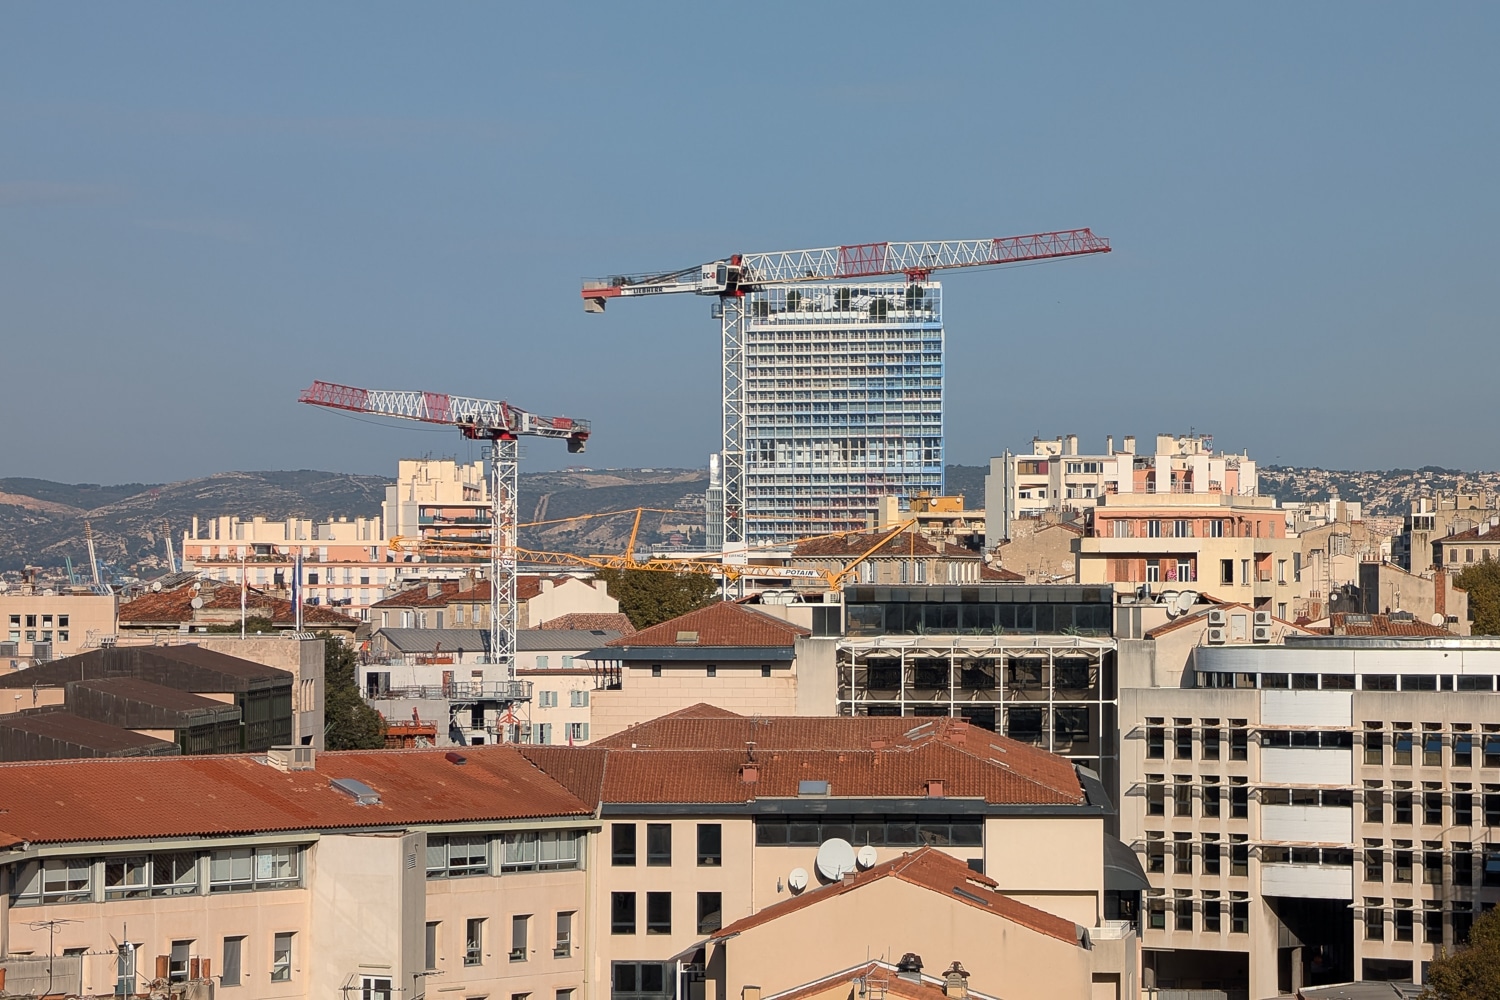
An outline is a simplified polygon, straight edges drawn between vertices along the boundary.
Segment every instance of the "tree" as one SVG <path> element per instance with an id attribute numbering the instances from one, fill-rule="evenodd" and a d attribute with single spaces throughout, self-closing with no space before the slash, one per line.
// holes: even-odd
<path id="1" fill-rule="evenodd" d="M 1426 987 L 1420 1000 L 1477 1000 L 1500 997 L 1500 910 L 1490 910 L 1479 917 L 1472 925 L 1468 944 L 1451 954 L 1441 953 L 1429 966 Z"/>
<path id="2" fill-rule="evenodd" d="M 252 616 L 245 619 L 245 635 L 272 634 L 277 634 L 274 624 L 270 618 L 261 616 Z M 213 624 L 204 627 L 205 631 L 212 634 L 240 634 L 241 624 L 237 622 Z"/>
<path id="3" fill-rule="evenodd" d="M 385 720 L 361 697 L 356 678 L 357 658 L 352 648 L 339 638 L 323 633 L 325 648 L 324 673 L 325 697 L 325 745 L 328 750 L 379 749 L 384 748 Z"/>
<path id="4" fill-rule="evenodd" d="M 677 574 L 650 570 L 602 570 L 596 575 L 606 583 L 609 593 L 619 601 L 621 610 L 637 629 L 643 629 L 708 605 L 715 601 L 718 587 L 715 579 L 706 574 L 696 573 Z"/>
<path id="5" fill-rule="evenodd" d="M 1470 616 L 1472 620 L 1472 633 L 1482 635 L 1500 635 L 1500 561 L 1484 561 L 1467 567 L 1454 578 L 1454 585 L 1468 592 Z"/>

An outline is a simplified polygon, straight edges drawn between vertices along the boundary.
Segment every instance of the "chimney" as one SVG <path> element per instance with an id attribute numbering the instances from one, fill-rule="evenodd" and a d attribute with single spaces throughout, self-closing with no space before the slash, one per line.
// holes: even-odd
<path id="1" fill-rule="evenodd" d="M 542 577 L 540 581 L 540 592 L 545 593 L 550 592 L 554 586 L 554 581 L 548 577 Z"/>
<path id="2" fill-rule="evenodd" d="M 459 581 L 458 590 L 461 594 L 471 592 L 474 588 L 475 582 L 472 570 L 463 574 Z"/>
<path id="3" fill-rule="evenodd" d="M 925 793 L 928 798 L 940 799 L 944 797 L 944 783 L 942 779 L 930 779 L 925 782 Z"/>
<path id="4" fill-rule="evenodd" d="M 1126 454 L 1134 455 L 1136 450 L 1136 438 L 1132 435 L 1128 435 L 1123 438 L 1122 450 Z"/>
<path id="5" fill-rule="evenodd" d="M 922 982 L 921 975 L 923 964 L 921 958 L 914 953 L 907 952 L 903 955 L 897 965 L 898 978 L 919 984 Z"/>
<path id="6" fill-rule="evenodd" d="M 741 1000 L 761 1000 L 761 987 L 753 985 L 747 985 L 742 988 Z"/>
<path id="7" fill-rule="evenodd" d="M 442 593 L 442 584 L 438 581 L 429 581 L 427 585 L 427 594 L 429 598 L 436 598 Z"/>
<path id="8" fill-rule="evenodd" d="M 945 996 L 951 1000 L 965 1000 L 968 996 L 967 980 L 970 975 L 956 959 L 945 972 L 943 989 Z"/>
<path id="9" fill-rule="evenodd" d="M 1446 592 L 1447 588 L 1448 574 L 1440 567 L 1434 577 L 1434 607 L 1437 614 L 1443 616 L 1446 623 L 1447 611 L 1446 604 L 1447 596 Z"/>
<path id="10" fill-rule="evenodd" d="M 1078 436 L 1075 434 L 1070 434 L 1066 436 L 1066 455 L 1075 456 L 1078 454 Z"/>
<path id="11" fill-rule="evenodd" d="M 1108 435 L 1106 439 L 1106 455 L 1114 456 L 1114 440 L 1113 435 Z"/>
<path id="12" fill-rule="evenodd" d="M 759 776 L 759 769 L 757 764 L 752 762 L 740 765 L 739 773 L 741 782 L 745 784 L 754 784 L 758 782 Z"/>

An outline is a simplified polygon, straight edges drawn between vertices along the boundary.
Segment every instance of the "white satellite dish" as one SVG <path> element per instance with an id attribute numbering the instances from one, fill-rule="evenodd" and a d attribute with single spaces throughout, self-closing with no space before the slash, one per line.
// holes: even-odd
<path id="1" fill-rule="evenodd" d="M 4 580 L 0 580 L 0 593 L 6 592 L 9 588 L 9 584 Z"/>
<path id="2" fill-rule="evenodd" d="M 202 583 L 196 582 L 192 585 L 191 590 L 195 593 L 201 591 L 202 587 Z"/>
<path id="3" fill-rule="evenodd" d="M 1176 609 L 1179 614 L 1185 614 L 1189 612 L 1197 602 L 1198 594 L 1192 591 L 1184 591 L 1178 595 L 1176 603 Z"/>
<path id="4" fill-rule="evenodd" d="M 190 605 L 194 610 L 198 610 L 203 607 L 204 603 L 201 597 L 195 597 L 190 601 Z"/>
<path id="5" fill-rule="evenodd" d="M 1431 616 L 1430 623 L 1435 626 L 1442 626 L 1446 624 L 1446 620 L 1445 616 L 1439 613 L 1435 613 Z"/>
<path id="6" fill-rule="evenodd" d="M 819 848 L 816 859 L 816 866 L 820 875 L 828 881 L 837 881 L 846 873 L 855 871 L 856 865 L 855 851 L 849 842 L 840 838 L 833 838 L 824 842 Z"/>
<path id="7" fill-rule="evenodd" d="M 151 590 L 154 592 L 159 592 L 163 589 L 160 581 L 155 581 L 152 583 Z"/>
<path id="8" fill-rule="evenodd" d="M 870 845 L 864 845 L 858 849 L 856 856 L 856 862 L 860 869 L 867 869 L 873 866 L 877 860 L 877 853 L 874 847 Z"/>
<path id="9" fill-rule="evenodd" d="M 788 876 L 788 886 L 792 892 L 798 893 L 805 889 L 808 883 L 809 876 L 805 869 L 799 867 L 791 870 Z"/>

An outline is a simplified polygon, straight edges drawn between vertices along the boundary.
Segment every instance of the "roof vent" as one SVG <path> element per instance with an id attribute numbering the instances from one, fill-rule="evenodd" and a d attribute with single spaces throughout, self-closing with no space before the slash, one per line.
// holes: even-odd
<path id="1" fill-rule="evenodd" d="M 923 964 L 919 955 L 908 952 L 903 955 L 897 965 L 898 977 L 913 982 L 920 983 Z"/>
<path id="2" fill-rule="evenodd" d="M 372 788 L 359 780 L 350 778 L 335 778 L 330 781 L 331 786 L 354 799 L 356 805 L 363 806 L 380 804 L 379 794 Z"/>
<path id="3" fill-rule="evenodd" d="M 285 745 L 270 747 L 265 758 L 268 764 L 282 771 L 302 771 L 315 770 L 315 748 L 311 746 Z"/>
<path id="4" fill-rule="evenodd" d="M 945 972 L 943 989 L 945 996 L 951 1000 L 966 1000 L 968 993 L 967 980 L 970 975 L 956 959 Z"/>
<path id="5" fill-rule="evenodd" d="M 754 784 L 758 782 L 759 778 L 759 766 L 753 763 L 747 763 L 740 766 L 739 772 L 742 783 L 749 784 Z"/>
<path id="6" fill-rule="evenodd" d="M 683 631 L 681 630 L 676 632 L 676 637 L 675 641 L 677 645 L 696 645 L 699 641 L 699 633 L 696 631 Z"/>
<path id="7" fill-rule="evenodd" d="M 798 785 L 798 796 L 826 797 L 831 793 L 828 780 L 799 780 Z"/>
<path id="8" fill-rule="evenodd" d="M 461 767 L 467 763 L 467 758 L 462 754 L 455 752 L 449 752 L 445 754 L 445 758 L 448 762 Z"/>

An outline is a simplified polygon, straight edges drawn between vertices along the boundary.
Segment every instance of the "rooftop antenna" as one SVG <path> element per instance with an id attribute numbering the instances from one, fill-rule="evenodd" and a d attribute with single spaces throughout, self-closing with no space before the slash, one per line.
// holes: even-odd
<path id="1" fill-rule="evenodd" d="M 755 764 L 754 749 L 756 745 L 755 741 L 746 741 L 747 755 L 747 763 Z"/>

